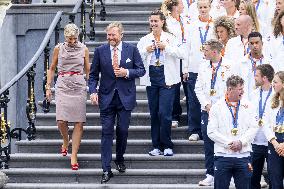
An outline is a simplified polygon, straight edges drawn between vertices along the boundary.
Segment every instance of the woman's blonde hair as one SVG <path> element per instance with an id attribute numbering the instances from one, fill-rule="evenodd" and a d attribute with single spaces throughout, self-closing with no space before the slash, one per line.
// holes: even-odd
<path id="1" fill-rule="evenodd" d="M 64 28 L 64 35 L 65 37 L 76 36 L 78 37 L 79 35 L 79 28 L 74 24 L 67 24 Z"/>
<path id="2" fill-rule="evenodd" d="M 256 11 L 255 6 L 252 2 L 253 1 L 243 1 L 245 0 L 241 1 L 241 4 L 244 4 L 246 12 L 247 12 L 247 16 L 248 15 L 252 18 L 253 24 L 253 31 L 260 32 L 260 27 L 259 22 L 258 20 Z"/>
<path id="3" fill-rule="evenodd" d="M 284 90 L 283 88 L 280 92 L 276 92 L 272 99 L 272 103 L 271 107 L 274 109 L 280 106 L 283 106 L 284 104 Z M 283 84 L 284 82 L 284 71 L 280 71 L 276 73 L 275 76 L 277 75 L 280 79 Z"/>
<path id="4" fill-rule="evenodd" d="M 179 4 L 179 0 L 164 0 L 161 6 L 161 10 L 165 16 L 169 16 L 173 9 L 173 6 L 177 6 Z"/>

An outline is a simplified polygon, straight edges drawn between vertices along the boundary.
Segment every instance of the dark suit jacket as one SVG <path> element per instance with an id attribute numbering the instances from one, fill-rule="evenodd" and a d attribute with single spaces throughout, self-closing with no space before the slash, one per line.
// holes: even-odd
<path id="1" fill-rule="evenodd" d="M 135 78 L 142 77 L 145 73 L 145 69 L 140 55 L 138 50 L 135 46 L 122 42 L 122 46 L 121 59 L 119 67 L 122 67 L 129 70 L 129 78 L 121 78 L 123 77 L 116 78 L 113 70 L 112 63 L 111 53 L 109 44 L 103 45 L 95 49 L 93 61 L 91 67 L 90 75 L 89 80 L 89 90 L 90 94 L 94 93 L 98 93 L 99 101 L 99 108 L 102 110 L 106 109 L 110 103 L 114 95 L 115 89 L 117 89 L 120 99 L 123 105 L 126 110 L 131 110 L 135 107 L 136 103 L 136 93 Z M 100 78 L 99 90 L 97 92 L 97 86 Z M 127 62 L 126 60 L 131 60 Z M 98 74 L 101 73 L 101 76 Z"/>

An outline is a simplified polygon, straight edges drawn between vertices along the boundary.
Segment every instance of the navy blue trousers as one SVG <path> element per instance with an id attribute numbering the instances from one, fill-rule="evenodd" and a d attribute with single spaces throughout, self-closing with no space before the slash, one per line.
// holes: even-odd
<path id="1" fill-rule="evenodd" d="M 202 111 L 201 114 L 201 128 L 204 144 L 205 158 L 205 162 L 206 174 L 210 174 L 208 175 L 214 176 L 214 142 L 208 137 L 207 132 L 208 118 L 208 114 L 206 111 Z"/>
<path id="2" fill-rule="evenodd" d="M 202 139 L 201 128 L 201 106 L 195 92 L 195 86 L 198 74 L 196 73 L 189 72 L 189 77 L 187 82 L 187 92 L 188 96 L 187 98 L 188 104 L 187 102 L 188 108 L 187 106 L 188 112 L 187 110 L 188 124 L 188 133 L 191 134 L 198 134 Z"/>
<path id="3" fill-rule="evenodd" d="M 152 143 L 153 147 L 162 150 L 162 151 L 167 148 L 173 148 L 173 144 L 171 140 L 171 127 L 172 117 L 173 105 L 176 87 L 176 85 L 170 86 L 165 86 L 164 67 L 162 66 L 159 67 L 151 66 L 149 68 L 149 73 L 150 77 L 151 85 L 146 87 L 147 94 L 150 113 L 151 119 L 151 131 Z"/>
<path id="4" fill-rule="evenodd" d="M 273 146 L 270 142 L 268 145 L 268 173 L 271 186 L 270 185 L 271 189 L 283 189 L 284 168 L 284 157 L 278 155 Z M 278 142 L 280 143 L 284 142 L 284 133 L 280 134 L 281 133 L 275 133 Z"/>
<path id="5" fill-rule="evenodd" d="M 124 158 L 123 156 L 125 152 L 127 143 L 128 131 L 130 120 L 131 114 L 131 110 L 126 110 L 122 104 L 117 91 L 116 91 L 111 102 L 108 107 L 104 110 L 100 110 L 100 115 L 102 128 L 101 147 L 101 155 L 102 167 L 103 171 L 110 171 L 111 169 L 112 151 L 112 147 L 114 135 L 114 129 L 115 119 L 117 115 L 116 138 L 116 162 L 124 162 Z"/>
<path id="6" fill-rule="evenodd" d="M 251 189 L 261 189 L 260 180 L 261 182 L 261 177 L 265 161 L 265 158 L 267 161 L 268 151 L 268 147 L 263 145 L 260 145 L 252 144 L 252 148 L 253 152 L 251 154 L 252 160 L 253 172 L 251 180 Z"/>
<path id="7" fill-rule="evenodd" d="M 222 157 L 218 156 L 220 157 L 215 157 L 214 166 L 214 189 L 229 189 L 230 181 L 233 176 L 236 188 L 237 189 L 250 189 L 250 186 L 252 173 L 249 169 L 250 157 L 243 158 L 227 157 Z"/>
<path id="8" fill-rule="evenodd" d="M 163 150 L 167 148 L 173 148 L 173 144 L 171 140 L 171 129 L 172 115 L 172 111 L 174 96 L 175 88 L 173 87 L 169 88 L 165 87 L 149 86 L 147 86 L 146 91 L 147 89 L 147 93 L 149 106 L 151 118 L 151 134 L 153 147 L 158 149 Z"/>

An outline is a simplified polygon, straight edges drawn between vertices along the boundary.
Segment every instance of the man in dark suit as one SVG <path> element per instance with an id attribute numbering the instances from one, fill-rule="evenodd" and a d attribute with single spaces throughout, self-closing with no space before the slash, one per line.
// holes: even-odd
<path id="1" fill-rule="evenodd" d="M 117 115 L 116 140 L 116 158 L 115 162 L 118 172 L 125 172 L 126 168 L 124 164 L 124 155 L 127 143 L 128 129 L 132 110 L 133 110 L 136 104 L 136 93 L 135 78 L 142 77 L 145 73 L 145 69 L 141 57 L 137 48 L 131 45 L 121 41 L 123 34 L 123 28 L 120 22 L 113 22 L 106 28 L 108 44 L 98 47 L 95 51 L 89 79 L 89 91 L 91 95 L 90 97 L 92 104 L 98 104 L 100 109 L 100 115 L 102 127 L 101 150 L 101 157 L 103 173 L 101 183 L 107 183 L 113 175 L 111 170 L 112 150 L 113 136 L 114 130 L 115 118 Z M 99 90 L 96 89 L 100 78 Z"/>

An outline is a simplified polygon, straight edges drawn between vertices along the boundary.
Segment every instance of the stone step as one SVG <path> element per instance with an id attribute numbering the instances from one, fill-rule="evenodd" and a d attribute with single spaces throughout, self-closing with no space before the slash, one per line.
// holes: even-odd
<path id="1" fill-rule="evenodd" d="M 150 122 L 150 113 L 133 113 L 132 112 L 131 117 L 130 125 L 141 125 L 143 126 L 152 124 Z M 56 114 L 54 113 L 48 113 L 46 114 L 42 113 L 37 113 L 36 115 L 37 117 L 36 121 L 37 121 L 36 125 L 42 125 L 40 126 L 51 125 L 56 125 Z M 100 114 L 98 113 L 87 113 L 86 116 L 87 116 L 86 125 L 100 125 Z M 187 117 L 186 113 L 182 113 L 181 118 L 180 125 L 182 126 L 186 126 L 187 124 Z"/>
<path id="2" fill-rule="evenodd" d="M 105 188 L 114 189 L 212 189 L 215 187 L 211 186 L 199 186 L 196 184 L 93 184 L 95 183 L 89 184 L 85 184 L 73 183 L 75 184 L 69 183 L 37 183 L 36 185 L 33 183 L 8 183 L 5 187 L 5 189 L 56 189 L 67 189 L 65 188 L 72 189 L 107 189 Z M 230 189 L 232 189 L 235 187 L 230 187 Z"/>
<path id="3" fill-rule="evenodd" d="M 104 40 L 102 41 L 96 41 L 96 38 L 95 41 L 89 41 L 84 43 L 87 45 L 87 46 L 89 50 L 90 60 L 90 62 L 91 64 L 93 59 L 94 53 L 95 48 L 100 46 L 104 44 L 107 44 L 108 42 Z M 135 46 L 137 45 L 138 41 L 127 41 L 123 39 L 123 41 L 131 44 Z"/>
<path id="4" fill-rule="evenodd" d="M 105 17 L 105 21 L 142 21 L 148 21 L 148 19 L 152 11 L 138 11 L 132 10 L 129 8 L 122 11 L 107 11 L 107 13 Z M 96 12 L 96 21 L 100 21 L 101 19 L 100 12 Z M 88 19 L 86 24 L 88 24 Z M 88 17 L 85 18 L 89 19 Z"/>
<path id="5" fill-rule="evenodd" d="M 134 113 L 138 113 L 149 112 L 148 100 L 137 100 L 137 105 L 132 112 Z M 87 100 L 86 105 L 86 111 L 91 113 L 92 112 L 99 112 L 99 107 L 96 105 L 91 104 L 91 101 L 89 100 Z M 55 109 L 56 109 L 55 100 L 52 100 L 51 102 L 50 109 L 50 113 L 52 113 L 56 112 Z M 182 101 L 181 99 L 180 103 L 184 112 L 185 114 L 186 112 L 186 105 L 185 101 Z M 43 101 L 39 101 L 38 103 L 42 108 Z"/>
<path id="6" fill-rule="evenodd" d="M 37 130 L 36 137 L 38 139 L 61 139 L 61 136 L 57 126 L 53 125 L 54 126 L 36 126 L 36 132 Z M 151 126 L 130 126 L 128 131 L 128 139 L 150 139 L 151 137 Z M 93 126 L 86 125 L 84 128 L 83 139 L 92 139 L 101 137 L 101 126 Z M 183 127 L 174 128 L 173 127 L 171 137 L 172 135 L 172 139 L 183 139 L 187 140 L 188 136 L 188 132 L 187 131 L 188 127 L 185 126 Z M 71 137 L 71 134 L 73 130 L 73 124 L 70 124 L 69 129 L 69 134 Z"/>
<path id="7" fill-rule="evenodd" d="M 59 153 L 62 144 L 62 140 L 35 140 L 31 141 L 25 140 L 17 141 L 15 142 L 18 149 L 18 153 Z M 173 150 L 175 154 L 199 154 L 203 153 L 203 141 L 197 141 L 191 142 L 187 140 L 172 140 L 174 144 Z M 126 154 L 148 154 L 149 151 L 152 150 L 152 144 L 151 140 L 137 140 L 129 139 L 127 143 Z M 79 154 L 93 154 L 100 153 L 101 148 L 100 143 L 100 139 L 90 140 L 83 139 L 80 146 Z M 116 141 L 114 139 L 113 152 L 115 154 L 115 146 Z M 71 152 L 71 144 L 70 149 Z"/>
<path id="8" fill-rule="evenodd" d="M 204 168 L 204 154 L 177 154 L 171 157 L 159 156 L 152 157 L 147 154 L 127 154 L 124 156 L 127 169 L 195 169 Z M 26 168 L 24 167 L 33 168 L 70 168 L 70 154 L 68 157 L 64 157 L 60 154 L 28 154 L 18 153 L 11 155 L 11 160 L 9 164 L 9 168 Z M 101 168 L 101 154 L 78 154 L 78 162 L 80 166 L 80 169 L 97 168 Z M 115 167 L 114 163 L 112 163 L 112 167 Z M 115 159 L 115 155 L 113 155 L 113 160 Z"/>
<path id="9" fill-rule="evenodd" d="M 76 171 L 71 170 L 71 168 L 12 168 L 3 170 L 3 172 L 7 174 L 10 183 L 16 182 L 29 183 L 54 183 L 55 180 L 58 183 L 100 183 L 102 173 L 102 169 L 80 169 Z M 170 184 L 189 184 L 187 183 L 197 184 L 200 180 L 204 178 L 205 173 L 205 169 L 129 169 L 124 173 L 122 174 L 115 170 L 112 170 L 115 176 L 107 183 L 110 184 Z"/>
<path id="10" fill-rule="evenodd" d="M 161 6 L 161 2 L 151 2 L 147 1 L 143 2 L 132 2 L 134 3 L 128 2 L 121 2 L 124 0 L 118 0 L 118 2 L 112 3 L 105 3 L 105 5 L 107 13 L 110 12 L 125 11 L 129 10 L 134 11 L 150 11 L 150 12 L 157 8 L 158 8 Z M 98 13 L 101 9 L 101 5 L 96 3 L 96 10 Z"/>
<path id="11" fill-rule="evenodd" d="M 126 20 L 127 21 L 123 20 L 125 21 L 121 21 L 122 25 L 123 25 L 124 31 L 149 31 L 149 21 L 147 20 L 140 21 L 134 20 L 130 21 Z M 96 21 L 95 24 L 95 32 L 100 31 L 104 31 L 109 24 L 113 22 L 111 21 Z"/>
<path id="12" fill-rule="evenodd" d="M 142 37 L 148 34 L 149 32 L 146 27 L 145 30 L 133 31 L 124 31 L 123 39 L 127 41 L 137 41 Z M 106 32 L 104 31 L 96 31 L 96 36 L 95 40 L 98 41 L 105 41 L 106 39 Z"/>

